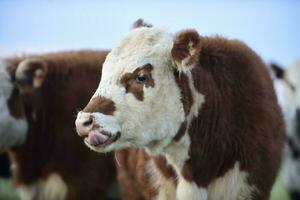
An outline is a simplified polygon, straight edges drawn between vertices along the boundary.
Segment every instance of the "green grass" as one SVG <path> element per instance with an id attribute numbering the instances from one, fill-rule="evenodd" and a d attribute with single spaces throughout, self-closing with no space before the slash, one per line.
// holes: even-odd
<path id="1" fill-rule="evenodd" d="M 271 200 L 289 200 L 288 194 L 284 187 L 281 176 L 281 172 L 277 178 L 275 185 L 274 184 L 273 189 L 271 193 Z"/>
<path id="2" fill-rule="evenodd" d="M 15 193 L 12 186 L 11 180 L 5 179 L 0 179 L 0 200 L 19 200 L 19 199 Z M 278 176 L 277 180 L 273 188 L 271 195 L 271 200 L 289 200 L 288 195 L 285 189 L 284 188 L 282 181 L 281 176 Z"/>
<path id="3" fill-rule="evenodd" d="M 7 179 L 0 179 L 0 200 L 19 200 L 19 199 L 13 189 L 11 180 Z"/>

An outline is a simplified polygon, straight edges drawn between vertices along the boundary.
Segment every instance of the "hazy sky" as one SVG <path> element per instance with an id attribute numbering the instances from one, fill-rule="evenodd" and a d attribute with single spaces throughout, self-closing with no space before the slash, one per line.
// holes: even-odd
<path id="1" fill-rule="evenodd" d="M 188 28 L 195 28 L 203 35 L 212 35 L 217 34 L 232 38 L 236 38 L 244 41 L 264 58 L 265 62 L 274 61 L 286 65 L 300 57 L 300 0 L 260 0 L 244 1 L 238 0 L 217 1 L 213 0 L 207 1 L 195 0 L 191 1 L 167 0 L 135 1 L 125 1 L 117 0 L 113 1 L 89 0 L 80 1 L 70 0 L 65 1 L 59 0 L 0 0 L 0 55 L 4 56 L 18 52 L 34 52 L 89 48 L 112 48 L 129 29 L 132 23 L 138 18 L 142 18 L 156 26 L 163 27 L 172 32 Z"/>

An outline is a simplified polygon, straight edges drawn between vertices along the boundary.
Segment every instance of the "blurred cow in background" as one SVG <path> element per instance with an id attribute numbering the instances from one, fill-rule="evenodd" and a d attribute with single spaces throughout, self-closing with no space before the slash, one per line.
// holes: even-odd
<path id="1" fill-rule="evenodd" d="M 17 114 L 11 111 L 15 110 L 12 108 L 16 102 L 13 102 L 16 90 L 14 83 L 11 79 L 12 69 L 16 67 L 19 62 L 20 62 L 21 58 L 17 57 L 12 58 L 14 59 L 7 59 L 6 61 L 2 60 L 0 62 L 0 176 L 8 178 L 11 174 L 9 170 L 9 162 L 6 150 L 13 146 L 19 145 L 24 143 L 26 135 L 27 128 L 27 124 L 25 119 L 20 117 L 16 115 Z"/>
<path id="2" fill-rule="evenodd" d="M 286 139 L 283 163 L 283 181 L 286 188 L 292 200 L 300 200 L 300 60 L 299 60 L 289 67 L 285 69 L 275 64 L 272 64 L 271 67 L 276 77 L 274 81 L 275 87 L 279 101 L 283 111 L 286 125 L 287 135 Z"/>
<path id="3" fill-rule="evenodd" d="M 48 200 L 71 199 L 106 199 L 108 189 L 112 182 L 115 172 L 114 162 L 111 154 L 101 156 L 87 149 L 75 134 L 74 125 L 74 117 L 78 109 L 85 105 L 100 79 L 101 69 L 102 64 L 108 52 L 104 51 L 81 51 L 77 52 L 70 52 L 56 53 L 20 58 L 7 59 L 0 67 L 1 105 L 0 111 L 1 121 L 0 130 L 1 136 L 0 141 L 10 141 L 2 143 L 2 151 L 10 147 L 9 156 L 12 163 L 12 168 L 14 185 L 22 200 L 44 199 Z"/>

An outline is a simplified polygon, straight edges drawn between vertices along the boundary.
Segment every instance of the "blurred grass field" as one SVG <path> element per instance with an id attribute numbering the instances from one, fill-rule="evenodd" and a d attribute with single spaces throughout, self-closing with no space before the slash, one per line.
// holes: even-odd
<path id="1" fill-rule="evenodd" d="M 273 187 L 271 194 L 271 200 L 289 200 L 288 194 L 285 188 L 284 187 L 281 176 L 281 172 L 277 178 L 276 182 Z"/>
<path id="2" fill-rule="evenodd" d="M 0 200 L 19 200 L 18 196 L 16 194 L 13 189 L 11 180 L 7 179 L 0 178 Z"/>
<path id="3" fill-rule="evenodd" d="M 11 180 L 7 179 L 2 179 L 1 177 L 0 182 L 0 200 L 19 200 L 18 196 L 16 194 L 13 189 Z M 289 200 L 288 195 L 285 189 L 284 189 L 281 177 L 279 176 L 273 188 L 271 196 L 271 200 Z"/>

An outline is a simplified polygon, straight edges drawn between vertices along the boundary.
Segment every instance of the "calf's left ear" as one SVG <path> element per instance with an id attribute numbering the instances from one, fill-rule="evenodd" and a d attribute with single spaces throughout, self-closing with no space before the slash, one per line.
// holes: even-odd
<path id="1" fill-rule="evenodd" d="M 153 25 L 144 21 L 142 18 L 140 18 L 134 22 L 132 26 L 132 29 L 134 29 L 142 27 L 149 27 L 147 28 L 153 27 Z"/>
<path id="2" fill-rule="evenodd" d="M 22 91 L 26 93 L 27 92 L 32 92 L 33 90 L 41 87 L 46 77 L 47 73 L 47 64 L 43 60 L 31 58 L 29 58 L 24 60 L 17 66 L 15 77 L 16 77 L 16 81 L 19 85 Z"/>
<path id="3" fill-rule="evenodd" d="M 177 69 L 181 72 L 185 72 L 191 69 L 197 62 L 198 61 L 201 49 L 201 44 L 200 37 L 197 31 L 196 31 L 192 29 L 188 30 L 182 31 L 176 34 L 175 35 L 173 41 L 173 46 L 171 52 L 172 57 L 174 60 L 176 64 Z"/>

